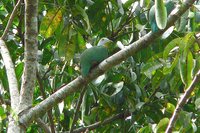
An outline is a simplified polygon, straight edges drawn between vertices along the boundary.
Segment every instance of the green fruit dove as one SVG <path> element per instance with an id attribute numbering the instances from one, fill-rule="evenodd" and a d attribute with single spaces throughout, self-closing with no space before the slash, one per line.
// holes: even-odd
<path id="1" fill-rule="evenodd" d="M 106 38 L 101 38 L 97 45 L 98 46 L 92 46 L 94 47 L 85 50 L 81 55 L 80 59 L 81 73 L 83 77 L 86 77 L 89 73 L 91 69 L 92 68 L 96 65 L 98 64 L 108 57 L 108 49 L 107 47 L 112 41 Z"/>

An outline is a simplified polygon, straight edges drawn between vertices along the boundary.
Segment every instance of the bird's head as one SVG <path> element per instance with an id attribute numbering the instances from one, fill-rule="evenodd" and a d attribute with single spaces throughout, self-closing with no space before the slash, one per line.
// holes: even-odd
<path id="1" fill-rule="evenodd" d="M 107 38 L 103 37 L 105 38 L 101 38 L 98 43 L 97 46 L 103 46 L 108 48 L 111 42 L 112 44 L 112 41 Z"/>

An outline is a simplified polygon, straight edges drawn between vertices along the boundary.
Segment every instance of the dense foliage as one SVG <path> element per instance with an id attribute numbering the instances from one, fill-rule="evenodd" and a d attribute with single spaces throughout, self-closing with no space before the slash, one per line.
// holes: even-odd
<path id="1" fill-rule="evenodd" d="M 200 61 L 199 50 L 200 44 L 197 40 L 196 34 L 200 28 L 199 22 L 200 22 L 199 6 L 196 2 L 184 15 L 180 17 L 175 25 L 154 42 L 148 42 L 154 44 L 137 53 L 133 53 L 133 56 L 111 69 L 88 85 L 82 103 L 78 116 L 78 120 L 75 125 L 75 129 L 79 127 L 86 126 L 111 118 L 120 113 L 127 114 L 122 117 L 112 120 L 100 127 L 94 129 L 94 132 L 142 132 L 140 133 L 160 132 L 164 131 L 179 99 L 191 82 L 194 76 L 200 68 Z M 38 40 L 38 69 L 36 87 L 34 93 L 34 106 L 60 88 L 64 84 L 68 83 L 80 75 L 80 55 L 86 48 L 86 44 L 96 45 L 100 38 L 106 37 L 113 41 L 112 46 L 112 54 L 120 50 L 115 44 L 121 43 L 126 47 L 152 30 L 155 32 L 161 27 L 165 26 L 165 22 L 156 19 L 155 15 L 150 19 L 150 9 L 154 5 L 154 1 L 150 0 L 129 0 L 124 3 L 118 0 L 39 0 L 39 7 L 38 26 L 39 31 Z M 6 41 L 7 46 L 10 51 L 12 59 L 15 65 L 16 74 L 20 86 L 23 69 L 24 45 L 24 6 L 22 4 L 15 18 Z M 183 108 L 176 123 L 175 130 L 181 132 L 200 132 L 200 114 L 199 110 L 200 104 L 200 93 L 198 84 L 187 103 Z M 80 92 L 78 92 L 68 97 L 62 102 L 52 108 L 53 121 L 57 131 L 69 131 L 72 123 L 73 116 Z M 0 106 L 0 131 L 5 132 L 8 122 L 7 115 L 12 112 L 9 107 L 9 98 L 8 83 L 3 62 L 1 60 L 0 64 L 1 96 L 8 104 Z M 2 34 L 6 26 L 11 13 L 14 7 L 15 1 L 0 0 L 0 34 Z M 32 132 L 41 131 L 36 122 L 28 128 L 28 132 Z M 180 1 L 174 0 L 167 9 L 171 11 L 173 9 L 168 9 L 182 3 Z M 46 123 L 50 124 L 49 115 L 45 114 L 41 119 Z M 153 29 L 157 21 L 158 25 L 157 29 Z M 161 9 L 155 6 L 155 11 Z M 168 11 L 165 15 L 169 15 Z"/>

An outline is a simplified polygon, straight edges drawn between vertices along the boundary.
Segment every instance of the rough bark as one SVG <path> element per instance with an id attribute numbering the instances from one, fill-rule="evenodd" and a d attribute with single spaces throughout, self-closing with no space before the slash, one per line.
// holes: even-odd
<path id="1" fill-rule="evenodd" d="M 35 84 L 36 76 L 37 59 L 37 55 L 38 45 L 37 47 L 38 39 L 37 40 L 38 32 L 38 23 L 37 18 L 38 14 L 38 1 L 36 0 L 25 0 L 25 41 L 24 66 L 23 76 L 22 80 L 22 84 L 20 92 L 20 100 L 19 111 L 21 111 L 31 106 L 32 106 L 33 96 L 33 92 Z"/>

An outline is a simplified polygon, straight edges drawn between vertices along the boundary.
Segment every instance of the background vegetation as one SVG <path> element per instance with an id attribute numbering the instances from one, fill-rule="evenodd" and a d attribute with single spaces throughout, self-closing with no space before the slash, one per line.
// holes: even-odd
<path id="1" fill-rule="evenodd" d="M 154 42 L 147 42 L 153 44 L 135 53 L 126 60 L 109 70 L 103 75 L 99 77 L 87 85 L 85 93 L 83 97 L 81 107 L 78 111 L 74 126 L 72 123 L 74 113 L 76 109 L 77 102 L 80 96 L 80 92 L 73 93 L 65 98 L 62 102 L 55 106 L 40 118 L 46 126 L 51 128 L 51 132 L 60 131 L 60 132 L 69 131 L 72 124 L 74 128 L 74 130 L 86 126 L 95 126 L 91 124 L 96 124 L 99 126 L 92 128 L 92 132 L 124 132 L 137 133 L 164 132 L 171 117 L 180 98 L 192 82 L 193 78 L 200 68 L 200 62 L 199 49 L 200 45 L 198 32 L 200 28 L 200 7 L 197 0 L 194 5 L 181 16 L 178 16 L 175 26 L 166 32 Z M 70 82 L 80 75 L 79 59 L 81 54 L 86 48 L 86 44 L 95 46 L 100 38 L 106 37 L 113 41 L 112 47 L 114 49 L 111 55 L 120 50 L 116 45 L 117 44 L 124 47 L 128 46 L 152 30 L 155 32 L 161 28 L 156 29 L 151 21 L 155 22 L 156 19 L 149 15 L 151 7 L 155 4 L 153 0 L 128 0 L 124 3 L 119 0 L 40 0 L 38 8 L 38 52 L 37 77 L 34 90 L 33 99 L 33 106 L 38 104 L 55 92 L 62 86 Z M 23 1 L 14 19 L 5 42 L 8 48 L 15 67 L 15 71 L 19 86 L 21 86 L 24 63 L 24 36 L 25 32 L 24 17 L 24 4 Z M 173 131 L 183 132 L 200 132 L 200 97 L 199 84 L 197 84 L 179 115 Z M 8 124 L 8 116 L 12 111 L 10 107 L 10 100 L 9 87 L 4 63 L 1 59 L 0 64 L 0 79 L 1 83 L 0 96 L 0 131 L 6 132 Z M 15 1 L 0 0 L 0 34 L 2 35 L 15 5 Z M 30 124 L 26 132 L 43 132 L 38 121 Z M 176 0 L 171 1 L 173 6 L 167 7 L 168 11 L 173 7 L 182 6 L 182 1 Z"/>

